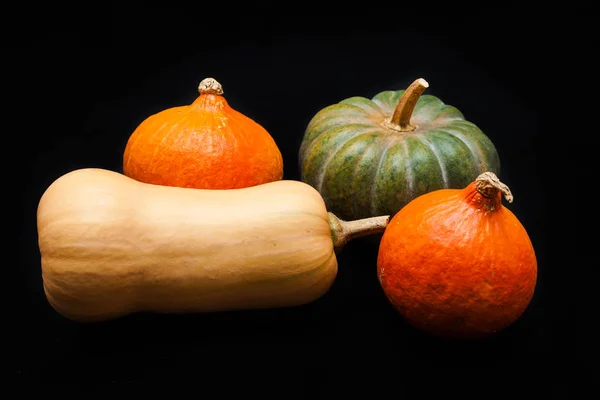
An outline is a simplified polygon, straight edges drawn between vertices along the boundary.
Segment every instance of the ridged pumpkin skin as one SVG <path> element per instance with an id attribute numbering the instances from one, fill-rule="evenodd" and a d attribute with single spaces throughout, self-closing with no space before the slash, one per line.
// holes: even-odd
<path id="1" fill-rule="evenodd" d="M 463 188 L 485 170 L 499 173 L 500 167 L 499 155 L 490 139 L 474 124 L 466 120 L 461 112 L 432 95 L 415 95 L 413 86 L 417 83 L 427 88 L 427 83 L 421 79 L 411 86 L 414 111 L 407 107 L 404 111 L 407 119 L 402 127 L 390 122 L 403 96 L 409 90 L 385 91 L 377 94 L 371 99 L 357 96 L 346 99 L 320 110 L 308 124 L 300 147 L 299 156 L 301 179 L 317 189 L 322 195 L 329 210 L 342 218 L 350 219 L 363 218 L 376 215 L 393 215 L 414 198 L 430 191 L 445 188 Z"/>
<path id="2" fill-rule="evenodd" d="M 510 191 L 498 181 L 494 174 L 484 173 L 464 189 L 442 189 L 425 194 L 413 200 L 394 216 L 382 237 L 377 262 L 378 279 L 387 297 L 396 310 L 412 325 L 431 334 L 455 338 L 474 338 L 487 336 L 504 329 L 516 321 L 529 305 L 535 290 L 537 275 L 537 262 L 534 249 L 525 228 L 511 211 L 502 205 L 501 191 L 512 201 Z"/>
<path id="3" fill-rule="evenodd" d="M 202 312 L 293 306 L 311 302 L 325 293 L 334 281 L 337 271 L 336 251 L 351 237 L 385 229 L 388 217 L 378 227 L 367 223 L 339 221 L 326 210 L 323 200 L 315 189 L 299 181 L 282 180 L 242 189 L 208 190 L 172 187 L 142 183 L 115 172 L 98 169 L 83 169 L 68 173 L 54 181 L 41 197 L 37 212 L 38 241 L 41 257 L 43 285 L 48 301 L 58 312 L 71 319 L 81 321 L 101 321 L 141 311 L 165 313 Z"/>
<path id="4" fill-rule="evenodd" d="M 223 94 L 222 86 L 212 78 L 207 78 L 200 83 L 198 97 L 192 104 L 169 108 L 150 116 L 140 123 L 128 139 L 123 158 L 123 173 L 127 176 L 142 182 L 171 186 L 206 189 L 231 189 L 253 186 L 282 179 L 283 175 L 283 160 L 279 148 L 270 134 L 254 120 L 230 107 Z"/>

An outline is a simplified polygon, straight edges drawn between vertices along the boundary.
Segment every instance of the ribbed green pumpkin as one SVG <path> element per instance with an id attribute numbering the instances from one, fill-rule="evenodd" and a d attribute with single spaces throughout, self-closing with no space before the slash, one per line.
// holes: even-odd
<path id="1" fill-rule="evenodd" d="M 386 91 L 377 94 L 371 99 L 359 96 L 348 98 L 320 110 L 308 124 L 299 151 L 300 175 L 302 180 L 317 189 L 323 197 L 329 210 L 344 219 L 356 219 L 380 215 L 394 215 L 405 205 L 419 195 L 443 188 L 463 188 L 483 172 L 490 171 L 498 175 L 500 171 L 500 159 L 494 144 L 474 123 L 467 121 L 457 108 L 445 104 L 436 96 L 422 94 L 429 84 L 423 79 L 416 79 L 406 90 Z"/>

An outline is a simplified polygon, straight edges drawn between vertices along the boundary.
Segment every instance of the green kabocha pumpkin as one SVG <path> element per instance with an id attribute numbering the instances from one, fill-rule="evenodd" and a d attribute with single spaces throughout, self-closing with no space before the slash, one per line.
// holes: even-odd
<path id="1" fill-rule="evenodd" d="M 443 102 L 436 96 L 422 94 L 429 85 L 424 79 L 416 79 L 406 90 L 384 91 L 377 94 L 371 99 L 359 96 L 348 98 L 320 110 L 311 120 L 306 128 L 299 152 L 300 179 L 312 186 L 320 192 L 330 210 L 342 218 L 353 219 L 379 215 L 394 215 L 413 199 L 424 193 L 443 188 L 463 188 L 484 172 L 500 173 L 500 159 L 494 144 L 474 123 L 467 121 L 458 109 Z"/>

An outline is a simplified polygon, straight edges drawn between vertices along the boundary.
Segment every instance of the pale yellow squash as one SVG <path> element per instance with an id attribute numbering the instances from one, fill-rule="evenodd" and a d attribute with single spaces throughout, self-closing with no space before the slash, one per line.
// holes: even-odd
<path id="1" fill-rule="evenodd" d="M 326 293 L 337 276 L 336 253 L 350 238 L 382 232 L 390 219 L 385 216 L 350 222 L 341 221 L 327 211 L 321 195 L 310 186 L 299 181 L 283 180 L 247 188 L 227 190 L 203 190 L 144 184 L 113 171 L 98 169 L 80 169 L 64 175 L 51 184 L 40 200 L 37 213 L 38 235 L 44 291 L 50 304 L 65 317 L 80 321 L 102 321 L 137 312 L 175 313 L 204 312 L 295 306 L 311 302 Z"/>

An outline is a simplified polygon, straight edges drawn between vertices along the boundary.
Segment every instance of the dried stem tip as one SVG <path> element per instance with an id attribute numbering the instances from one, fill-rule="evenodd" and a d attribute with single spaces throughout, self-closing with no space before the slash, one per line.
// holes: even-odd
<path id="1" fill-rule="evenodd" d="M 208 77 L 201 81 L 198 87 L 199 94 L 210 94 L 223 95 L 223 89 L 220 83 L 213 78 Z"/>
<path id="2" fill-rule="evenodd" d="M 496 175 L 492 172 L 487 171 L 481 174 L 476 178 L 475 183 L 476 188 L 484 197 L 493 198 L 497 195 L 498 192 L 501 192 L 509 203 L 512 203 L 513 199 L 513 195 L 507 185 L 503 184 Z"/>

